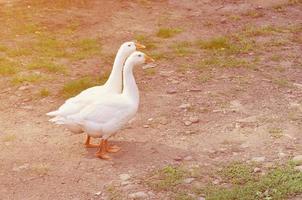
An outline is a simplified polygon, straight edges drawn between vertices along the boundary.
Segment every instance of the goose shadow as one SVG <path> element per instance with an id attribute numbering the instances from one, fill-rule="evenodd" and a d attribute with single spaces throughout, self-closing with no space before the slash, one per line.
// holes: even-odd
<path id="1" fill-rule="evenodd" d="M 108 153 L 112 160 L 113 165 L 124 167 L 130 166 L 141 167 L 148 166 L 152 166 L 165 163 L 166 164 L 181 161 L 187 156 L 192 156 L 194 160 L 198 160 L 200 156 L 195 153 L 182 149 L 173 147 L 163 144 L 152 142 L 140 142 L 118 141 L 110 141 L 110 144 L 118 145 L 122 149 L 116 153 Z M 95 148 L 89 148 L 85 157 L 91 159 L 97 159 L 94 154 L 99 149 Z"/>

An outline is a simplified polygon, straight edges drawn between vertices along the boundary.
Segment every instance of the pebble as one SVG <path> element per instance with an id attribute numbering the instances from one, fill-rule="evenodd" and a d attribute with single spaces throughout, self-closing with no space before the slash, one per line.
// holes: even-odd
<path id="1" fill-rule="evenodd" d="M 193 123 L 190 121 L 184 121 L 184 124 L 187 126 L 189 126 Z"/>
<path id="2" fill-rule="evenodd" d="M 21 91 L 27 90 L 31 88 L 30 86 L 22 86 L 17 89 Z"/>
<path id="3" fill-rule="evenodd" d="M 193 182 L 195 179 L 196 178 L 187 178 L 182 181 L 186 184 L 189 184 Z"/>
<path id="4" fill-rule="evenodd" d="M 144 193 L 146 192 L 141 191 L 139 192 L 129 194 L 129 198 L 132 199 L 147 199 L 148 198 L 148 194 Z"/>
<path id="5" fill-rule="evenodd" d="M 130 181 L 123 181 L 122 183 L 121 181 L 121 186 L 125 186 L 130 184 Z"/>
<path id="6" fill-rule="evenodd" d="M 254 157 L 253 156 L 252 161 L 257 162 L 264 162 L 266 158 L 264 156 L 262 157 Z"/>
<path id="7" fill-rule="evenodd" d="M 182 161 L 184 159 L 182 157 L 178 156 L 173 159 L 176 161 Z"/>
<path id="8" fill-rule="evenodd" d="M 283 158 L 287 156 L 285 153 L 281 152 L 279 152 L 278 155 L 279 158 Z"/>
<path id="9" fill-rule="evenodd" d="M 261 172 L 261 169 L 257 167 L 255 168 L 254 168 L 253 172 L 254 170 L 254 174 L 255 173 Z"/>
<path id="10" fill-rule="evenodd" d="M 293 160 L 296 164 L 302 164 L 302 155 L 298 155 L 294 157 Z"/>
<path id="11" fill-rule="evenodd" d="M 102 194 L 102 192 L 100 191 L 98 192 L 96 192 L 95 195 L 98 196 Z"/>
<path id="12" fill-rule="evenodd" d="M 224 24 L 228 21 L 226 20 L 228 19 L 225 18 L 221 19 L 220 23 L 221 22 L 223 24 Z"/>
<path id="13" fill-rule="evenodd" d="M 178 107 L 182 109 L 187 109 L 191 108 L 191 104 L 189 103 L 185 103 L 183 104 L 182 104 Z"/>
<path id="14" fill-rule="evenodd" d="M 143 125 L 144 128 L 149 128 L 149 125 Z"/>
<path id="15" fill-rule="evenodd" d="M 122 181 L 126 181 L 130 179 L 132 177 L 128 174 L 120 174 L 119 176 Z"/>
<path id="16" fill-rule="evenodd" d="M 13 169 L 12 170 L 17 172 L 23 170 L 23 169 L 27 169 L 29 166 L 29 164 L 27 163 L 25 164 L 17 167 L 13 167 Z"/>
<path id="17" fill-rule="evenodd" d="M 218 185 L 220 182 L 220 180 L 216 179 L 213 181 L 211 182 L 215 185 Z"/>
<path id="18" fill-rule="evenodd" d="M 302 172 L 302 165 L 298 166 L 295 166 L 294 169 L 298 171 Z"/>
<path id="19" fill-rule="evenodd" d="M 203 197 L 198 197 L 197 200 L 207 200 Z"/>
<path id="20" fill-rule="evenodd" d="M 169 88 L 171 89 L 167 89 L 166 93 L 169 94 L 173 94 L 177 93 L 177 90 L 174 88 Z"/>
<path id="21" fill-rule="evenodd" d="M 189 122 L 190 121 L 193 123 L 198 123 L 199 121 L 199 117 L 197 116 L 192 116 L 189 118 Z"/>
<path id="22" fill-rule="evenodd" d="M 185 162 L 186 161 L 190 161 L 193 160 L 193 157 L 191 156 L 188 156 L 184 157 Z"/>
<path id="23" fill-rule="evenodd" d="M 33 106 L 24 106 L 20 107 L 20 108 L 28 110 L 33 110 Z"/>

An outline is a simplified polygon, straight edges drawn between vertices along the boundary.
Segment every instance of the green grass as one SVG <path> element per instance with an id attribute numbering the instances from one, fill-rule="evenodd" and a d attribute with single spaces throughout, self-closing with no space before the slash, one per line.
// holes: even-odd
<path id="1" fill-rule="evenodd" d="M 45 79 L 44 78 L 42 75 L 36 74 L 32 74 L 24 75 L 18 74 L 20 75 L 17 75 L 11 80 L 12 84 L 17 85 L 25 83 L 25 82 L 30 83 L 36 83 L 41 81 Z"/>
<path id="2" fill-rule="evenodd" d="M 253 180 L 252 172 L 253 170 L 252 166 L 247 165 L 239 162 L 234 162 L 223 168 L 221 175 L 229 182 L 233 184 L 243 184 L 248 182 L 249 181 Z"/>
<path id="3" fill-rule="evenodd" d="M 2 140 L 4 142 L 12 142 L 16 140 L 17 138 L 15 134 L 8 134 L 4 136 L 3 135 Z"/>
<path id="4" fill-rule="evenodd" d="M 274 127 L 272 129 L 271 127 L 268 131 L 271 137 L 275 138 L 279 138 L 283 136 L 283 129 Z"/>
<path id="5" fill-rule="evenodd" d="M 290 81 L 289 81 L 285 78 L 273 78 L 272 82 L 280 87 L 291 87 L 292 85 Z"/>
<path id="6" fill-rule="evenodd" d="M 80 60 L 92 57 L 93 56 L 100 55 L 101 51 L 101 45 L 99 41 L 97 39 L 93 38 L 83 38 L 85 39 L 81 39 L 72 43 L 72 47 L 76 49 L 75 50 L 72 54 L 68 55 L 74 60 Z"/>
<path id="7" fill-rule="evenodd" d="M 39 92 L 39 96 L 43 98 L 48 97 L 50 95 L 50 91 L 46 88 L 42 88 Z"/>
<path id="8" fill-rule="evenodd" d="M 248 68 L 252 67 L 252 64 L 247 61 L 247 60 L 239 58 L 231 57 L 222 57 L 217 55 L 216 57 L 215 55 L 201 60 L 197 66 L 198 69 L 204 69 L 213 67 L 228 68 L 233 68 L 244 67 Z"/>
<path id="9" fill-rule="evenodd" d="M 149 180 L 149 185 L 155 190 L 168 190 L 180 184 L 185 176 L 185 171 L 179 167 L 169 166 L 167 166 L 162 169 L 156 172 L 155 173 Z"/>
<path id="10" fill-rule="evenodd" d="M 191 43 L 186 41 L 182 41 L 172 45 L 172 47 L 174 51 L 174 52 L 177 56 L 184 57 L 182 56 L 187 56 L 194 53 L 191 48 L 192 44 Z"/>
<path id="11" fill-rule="evenodd" d="M 230 47 L 230 43 L 229 38 L 222 36 L 218 36 L 220 37 L 215 37 L 211 39 L 207 40 L 200 40 L 197 42 L 199 47 L 202 49 L 218 50 L 219 49 L 229 49 Z"/>
<path id="12" fill-rule="evenodd" d="M 10 57 L 14 57 L 12 58 L 17 57 L 24 56 L 28 56 L 32 55 L 33 52 L 32 51 L 30 48 L 23 47 L 19 47 L 19 48 L 12 49 L 8 49 L 6 52 L 6 54 Z"/>
<path id="13" fill-rule="evenodd" d="M 0 75 L 11 75 L 16 74 L 19 70 L 20 64 L 7 59 L 8 58 L 1 58 L 0 56 Z"/>
<path id="14" fill-rule="evenodd" d="M 178 28 L 160 28 L 157 33 L 157 35 L 156 33 L 157 37 L 164 38 L 169 38 L 173 37 L 178 34 L 182 32 L 182 30 Z"/>
<path id="15" fill-rule="evenodd" d="M 58 64 L 55 63 L 47 59 L 38 59 L 33 61 L 29 64 L 28 64 L 27 68 L 31 70 L 36 69 L 40 69 L 45 70 L 49 72 L 56 73 L 60 72 L 62 73 L 66 73 L 66 67 L 62 65 Z"/>
<path id="16" fill-rule="evenodd" d="M 90 77 L 86 76 L 88 77 L 85 77 L 65 83 L 61 92 L 65 98 L 68 98 L 74 96 L 78 94 L 82 91 L 90 87 L 102 84 L 104 83 L 107 77 L 103 77 L 100 79 Z"/>
<path id="17" fill-rule="evenodd" d="M 136 35 L 135 37 L 135 41 L 136 40 L 140 43 L 144 45 L 145 45 L 147 50 L 151 50 L 157 48 L 157 43 L 151 38 L 141 34 L 140 35 Z"/>
<path id="18" fill-rule="evenodd" d="M 230 187 L 226 188 L 225 187 L 209 185 L 208 187 L 197 189 L 197 193 L 201 194 L 205 194 L 207 200 L 240 200 L 244 198 L 244 200 L 282 200 L 295 195 L 302 193 L 302 173 L 298 171 L 294 170 L 294 166 L 290 164 L 287 165 L 275 167 L 262 176 L 256 177 L 252 174 L 248 175 L 255 178 L 250 180 L 249 180 L 244 183 L 240 182 L 238 184 L 234 184 Z M 243 174 L 240 169 L 239 172 L 236 176 Z"/>

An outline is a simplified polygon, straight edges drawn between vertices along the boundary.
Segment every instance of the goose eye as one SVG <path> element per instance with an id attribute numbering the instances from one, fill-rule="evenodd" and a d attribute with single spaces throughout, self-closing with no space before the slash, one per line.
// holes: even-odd
<path id="1" fill-rule="evenodd" d="M 130 43 L 128 46 L 129 47 L 131 47 Z"/>
<path id="2" fill-rule="evenodd" d="M 143 55 L 139 54 L 138 57 L 141 57 Z"/>

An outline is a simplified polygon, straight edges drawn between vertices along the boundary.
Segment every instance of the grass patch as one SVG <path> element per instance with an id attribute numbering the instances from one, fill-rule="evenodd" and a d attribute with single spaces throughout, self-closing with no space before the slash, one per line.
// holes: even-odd
<path id="1" fill-rule="evenodd" d="M 149 185 L 155 190 L 168 190 L 172 188 L 181 183 L 183 179 L 185 176 L 185 171 L 179 167 L 169 166 L 167 166 L 162 169 L 156 172 L 155 173 L 150 179 L 149 181 Z"/>
<path id="2" fill-rule="evenodd" d="M 280 87 L 290 87 L 292 85 L 287 79 L 283 78 L 274 78 L 272 81 L 272 82 Z"/>
<path id="3" fill-rule="evenodd" d="M 211 57 L 203 59 L 197 66 L 198 69 L 203 69 L 213 67 L 229 68 L 248 67 L 248 68 L 252 66 L 247 60 L 238 58 L 230 57 L 211 56 Z"/>
<path id="4" fill-rule="evenodd" d="M 245 200 L 253 200 L 257 199 L 272 200 L 282 200 L 292 196 L 298 194 L 302 193 L 302 173 L 295 170 L 293 165 L 288 164 L 284 166 L 280 166 L 270 170 L 269 172 L 264 175 L 254 179 L 248 181 L 243 184 L 242 183 L 234 184 L 231 188 L 226 188 L 218 186 L 209 185 L 208 187 L 200 189 L 198 193 L 205 194 L 207 200 L 220 200 L 224 199 L 229 200 L 234 199 L 241 199 L 244 197 Z M 241 170 L 240 170 L 238 175 L 241 174 Z"/>
<path id="5" fill-rule="evenodd" d="M 17 138 L 15 134 L 8 134 L 4 136 L 3 135 L 2 140 L 4 142 L 12 142 L 16 140 Z"/>
<path id="6" fill-rule="evenodd" d="M 253 180 L 252 172 L 253 170 L 252 166 L 247 165 L 239 162 L 234 162 L 225 167 L 222 171 L 221 174 L 227 181 L 233 184 L 243 184 L 248 182 L 249 181 Z"/>
<path id="7" fill-rule="evenodd" d="M 43 98 L 48 97 L 50 95 L 50 91 L 46 88 L 42 88 L 39 92 L 39 96 Z"/>
<path id="8" fill-rule="evenodd" d="M 106 78 L 107 77 L 103 77 L 99 79 L 90 77 L 85 77 L 75 80 L 69 82 L 64 85 L 62 91 L 61 91 L 64 97 L 67 98 L 71 97 L 76 95 L 82 91 L 90 87 L 102 84 L 105 82 Z"/>
<path id="9" fill-rule="evenodd" d="M 6 53 L 9 57 L 16 57 L 25 56 L 29 56 L 33 54 L 31 53 L 33 53 L 31 49 L 23 47 L 22 48 L 10 49 L 7 50 Z"/>
<path id="10" fill-rule="evenodd" d="M 191 47 L 191 43 L 186 41 L 182 41 L 184 42 L 179 42 L 173 45 L 172 48 L 174 49 L 174 53 L 178 56 L 183 57 L 181 56 L 186 56 L 191 54 L 194 52 L 189 48 Z"/>
<path id="11" fill-rule="evenodd" d="M 22 84 L 26 82 L 30 83 L 34 83 L 42 81 L 44 79 L 42 75 L 38 74 L 29 74 L 27 75 L 18 75 L 14 77 L 13 78 L 11 81 L 14 85 L 17 85 Z"/>
<path id="12" fill-rule="evenodd" d="M 20 64 L 9 60 L 5 58 L 0 58 L 0 75 L 9 75 L 16 74 L 19 70 L 19 68 Z"/>
<path id="13" fill-rule="evenodd" d="M 48 71 L 48 72 L 57 73 L 59 72 L 66 73 L 66 68 L 65 66 L 54 63 L 49 60 L 45 59 L 38 59 L 36 60 L 35 60 L 28 65 L 27 68 L 31 70 L 36 69 L 42 69 Z"/>
<path id="14" fill-rule="evenodd" d="M 270 128 L 268 131 L 271 137 L 275 138 L 279 138 L 283 136 L 283 130 L 280 128 L 279 128 L 273 127 L 275 128 Z"/>
<path id="15" fill-rule="evenodd" d="M 48 164 L 44 163 L 40 163 L 38 164 L 34 164 L 30 167 L 31 171 L 41 176 L 47 175 L 48 174 L 50 169 Z"/>
<path id="16" fill-rule="evenodd" d="M 202 49 L 218 50 L 219 49 L 229 49 L 230 47 L 230 42 L 228 38 L 226 37 L 219 36 L 208 40 L 200 40 L 197 42 L 199 47 Z"/>
<path id="17" fill-rule="evenodd" d="M 249 37 L 266 36 L 273 35 L 273 34 L 285 32 L 284 31 L 285 28 L 278 27 L 271 25 L 267 25 L 265 26 L 258 27 L 252 26 L 246 26 L 243 31 L 245 35 Z"/>
<path id="18" fill-rule="evenodd" d="M 137 35 L 135 36 L 135 40 L 136 40 L 140 43 L 144 45 L 145 45 L 147 50 L 151 50 L 157 48 L 156 42 L 149 37 L 142 35 Z"/>
<path id="19" fill-rule="evenodd" d="M 255 10 L 249 10 L 248 12 L 244 13 L 244 15 L 250 17 L 255 18 L 259 18 L 264 16 L 265 15 L 264 12 Z"/>
<path id="20" fill-rule="evenodd" d="M 157 33 L 157 35 L 156 33 L 157 37 L 164 38 L 169 38 L 173 37 L 178 34 L 182 32 L 182 30 L 178 28 L 160 28 Z"/>
<path id="21" fill-rule="evenodd" d="M 75 50 L 70 56 L 73 60 L 80 60 L 94 56 L 99 55 L 101 52 L 101 46 L 100 42 L 96 39 L 90 38 L 86 38 L 72 43 L 72 47 L 76 49 Z"/>

